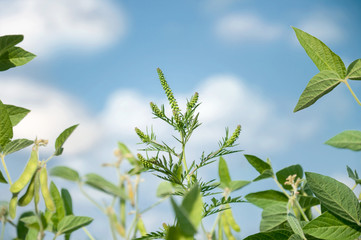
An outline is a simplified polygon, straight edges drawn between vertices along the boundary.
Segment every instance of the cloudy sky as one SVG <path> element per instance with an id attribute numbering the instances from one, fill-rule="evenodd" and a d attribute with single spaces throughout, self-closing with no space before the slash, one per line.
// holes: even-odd
<path id="1" fill-rule="evenodd" d="M 340 86 L 313 106 L 296 114 L 292 113 L 299 97 L 307 83 L 318 71 L 297 41 L 291 26 L 297 27 L 321 39 L 348 64 L 361 56 L 361 35 L 359 29 L 361 4 L 357 0 L 331 1 L 271 1 L 229 0 L 173 1 L 67 0 L 57 1 L 35 0 L 0 0 L 0 35 L 13 34 L 24 34 L 25 38 L 21 46 L 38 56 L 27 65 L 1 73 L 0 86 L 0 99 L 5 103 L 26 107 L 32 110 L 25 120 L 14 129 L 16 137 L 41 138 L 50 139 L 49 149 L 44 149 L 44 156 L 51 152 L 55 137 L 64 129 L 79 122 L 79 127 L 65 146 L 64 156 L 53 161 L 52 165 L 66 165 L 74 167 L 83 174 L 98 170 L 101 163 L 113 159 L 112 154 L 118 140 L 124 142 L 135 151 L 139 146 L 134 130 L 135 126 L 142 128 L 152 125 L 162 139 L 171 140 L 169 129 L 153 119 L 148 106 L 150 101 L 161 104 L 166 102 L 157 77 L 156 68 L 160 67 L 179 101 L 183 102 L 196 91 L 200 93 L 200 120 L 204 123 L 195 134 L 188 153 L 196 160 L 202 150 L 210 150 L 216 147 L 218 141 L 224 134 L 224 127 L 235 128 L 237 124 L 243 125 L 238 147 L 246 153 L 256 155 L 264 159 L 270 158 L 276 170 L 297 163 L 303 164 L 305 170 L 327 174 L 347 183 L 346 165 L 360 169 L 360 154 L 351 151 L 334 149 L 322 143 L 345 129 L 360 129 L 360 108 L 344 86 Z M 237 209 L 237 218 L 243 231 L 239 236 L 243 237 L 257 231 L 260 211 L 248 205 Z M 258 174 L 247 164 L 242 153 L 227 157 L 233 179 L 250 180 Z M 91 205 L 79 196 L 79 215 L 86 215 Z M 20 152 L 8 166 L 17 174 L 16 165 L 26 163 Z M 145 182 L 145 195 L 153 194 L 155 178 L 148 177 Z M 154 215 L 143 216 L 148 224 L 155 230 L 162 220 L 155 224 Z M 94 235 L 100 234 L 102 220 L 98 220 L 89 228 L 94 230 Z M 207 178 L 215 178 L 216 164 L 205 174 Z M 357 82 L 351 82 L 354 91 L 361 97 L 361 88 Z M 254 188 L 245 189 L 241 195 L 263 187 L 254 183 Z M 172 214 L 170 209 L 156 214 L 166 218 Z M 95 209 L 93 217 L 99 217 Z M 249 224 L 249 219 L 254 219 L 254 223 Z M 102 174 L 110 174 L 101 169 Z M 6 189 L 0 188 L 5 195 Z"/>

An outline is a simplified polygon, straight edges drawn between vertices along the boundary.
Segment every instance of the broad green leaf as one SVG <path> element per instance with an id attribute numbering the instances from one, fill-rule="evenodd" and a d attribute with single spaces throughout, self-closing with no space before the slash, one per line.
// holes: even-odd
<path id="1" fill-rule="evenodd" d="M 301 225 L 299 221 L 293 213 L 289 212 L 287 214 L 287 220 L 291 227 L 294 233 L 298 235 L 303 239 L 306 239 L 302 229 Z"/>
<path id="2" fill-rule="evenodd" d="M 183 232 L 182 231 L 179 226 L 172 226 L 168 228 L 167 233 L 166 240 L 192 240 L 194 239 L 193 236 L 185 236 Z"/>
<path id="3" fill-rule="evenodd" d="M 13 135 L 13 131 L 11 122 L 6 108 L 4 104 L 3 104 L 0 99 L 0 146 L 3 147 L 12 139 Z"/>
<path id="4" fill-rule="evenodd" d="M 324 70 L 317 74 L 311 79 L 302 93 L 295 108 L 294 107 L 294 112 L 304 109 L 312 105 L 319 99 L 331 91 L 339 84 L 341 80 L 339 75 L 334 71 L 326 70 Z"/>
<path id="5" fill-rule="evenodd" d="M 361 131 L 353 130 L 347 130 L 343 132 L 341 132 L 324 143 L 337 148 L 344 148 L 349 149 L 355 151 L 360 151 L 361 149 Z"/>
<path id="6" fill-rule="evenodd" d="M 137 160 L 126 145 L 120 142 L 118 142 L 118 148 L 123 156 L 124 157 L 128 160 L 130 164 L 135 165 L 137 162 Z"/>
<path id="7" fill-rule="evenodd" d="M 172 183 L 171 183 L 167 181 L 162 181 L 159 185 L 157 189 L 156 196 L 159 197 L 163 197 L 171 195 L 173 192 L 174 194 L 174 192 L 173 188 Z"/>
<path id="8" fill-rule="evenodd" d="M 261 174 L 256 178 L 252 181 L 257 181 L 263 179 L 268 178 L 273 176 L 273 172 L 272 168 L 270 164 L 262 160 L 255 156 L 251 155 L 244 155 L 249 163 Z"/>
<path id="9" fill-rule="evenodd" d="M 342 239 L 343 240 L 353 240 L 358 239 L 361 235 L 361 227 L 356 225 L 357 224 L 352 224 L 340 218 L 339 218 L 328 212 L 326 212 L 321 215 L 308 223 L 303 229 L 305 233 L 321 239 L 338 240 Z"/>
<path id="10" fill-rule="evenodd" d="M 231 181 L 229 185 L 231 192 L 238 190 L 251 183 L 251 181 L 239 180 L 233 180 L 235 181 Z"/>
<path id="11" fill-rule="evenodd" d="M 177 219 L 177 221 L 182 232 L 187 236 L 193 236 L 197 231 L 197 230 L 193 224 L 187 213 L 187 212 L 182 206 L 178 206 L 176 202 L 175 202 L 173 198 L 171 198 L 171 203 Z"/>
<path id="12" fill-rule="evenodd" d="M 274 230 L 276 231 L 263 232 L 252 235 L 245 238 L 244 240 L 289 240 L 289 239 L 293 233 L 289 231 L 283 230 Z"/>
<path id="13" fill-rule="evenodd" d="M 287 204 L 288 200 L 288 198 L 281 192 L 273 190 L 265 190 L 267 191 L 262 191 L 248 194 L 245 197 L 249 202 L 263 209 L 272 205 L 277 204 Z"/>
<path id="14" fill-rule="evenodd" d="M 53 167 L 50 172 L 50 175 L 53 176 L 59 177 L 64 179 L 76 182 L 78 182 L 80 181 L 80 177 L 78 172 L 71 168 L 64 166 L 55 166 L 57 167 Z"/>
<path id="15" fill-rule="evenodd" d="M 78 125 L 79 124 L 75 125 L 74 125 L 66 129 L 60 134 L 56 140 L 55 145 L 55 156 L 57 156 L 61 155 L 63 151 L 63 147 L 62 147 L 65 142 L 72 133 L 76 128 Z"/>
<path id="16" fill-rule="evenodd" d="M 330 177 L 315 173 L 306 172 L 306 177 L 309 185 L 313 192 L 323 205 L 332 213 L 348 221 L 353 222 L 360 224 L 361 210 L 359 202 L 357 198 L 351 189 L 344 184 Z"/>
<path id="17" fill-rule="evenodd" d="M 304 208 L 309 208 L 320 204 L 320 203 L 319 199 L 311 196 L 306 196 L 300 195 L 298 201 L 301 207 Z"/>
<path id="18" fill-rule="evenodd" d="M 55 213 L 51 219 L 55 227 L 57 226 L 58 222 L 62 220 L 65 216 L 65 208 L 63 200 L 58 189 L 54 183 L 53 180 L 50 184 L 50 193 L 56 208 L 56 212 Z"/>
<path id="19" fill-rule="evenodd" d="M 231 176 L 230 178 L 228 167 L 226 162 L 224 158 L 222 157 L 220 157 L 219 161 L 218 172 L 220 180 L 220 182 L 224 185 L 229 187 L 229 185 L 231 181 Z"/>
<path id="20" fill-rule="evenodd" d="M 13 127 L 17 125 L 30 111 L 30 110 L 20 107 L 12 105 L 5 104 L 5 106 L 8 112 L 9 117 Z"/>
<path id="21" fill-rule="evenodd" d="M 286 221 L 287 221 L 287 203 L 282 203 L 278 204 L 274 204 L 268 207 L 264 208 L 263 212 L 262 213 L 262 217 L 260 225 L 260 231 L 269 231 L 280 225 Z"/>
<path id="22" fill-rule="evenodd" d="M 24 38 L 23 35 L 5 35 L 0 37 L 0 56 L 4 53 L 10 48 L 16 45 L 22 41 L 23 41 Z"/>
<path id="23" fill-rule="evenodd" d="M 92 218 L 83 216 L 77 216 L 69 215 L 71 216 L 66 216 L 59 222 L 58 227 L 58 231 L 57 235 L 60 235 L 65 233 L 69 233 L 74 231 L 80 228 L 90 224 L 93 220 Z"/>
<path id="24" fill-rule="evenodd" d="M 356 59 L 358 60 L 353 61 L 349 66 L 346 73 L 347 77 L 348 78 L 352 80 L 361 80 L 361 59 Z"/>
<path id="25" fill-rule="evenodd" d="M 61 197 L 62 197 L 65 209 L 66 216 L 67 215 L 72 215 L 73 213 L 72 203 L 72 199 L 70 194 L 68 190 L 66 189 L 61 189 Z"/>
<path id="26" fill-rule="evenodd" d="M 355 181 L 356 184 L 361 184 L 361 179 L 360 179 L 356 170 L 353 172 L 351 168 L 348 166 L 347 167 L 348 176 Z"/>
<path id="27" fill-rule="evenodd" d="M 39 228 L 39 219 L 38 217 L 34 215 L 29 215 L 31 216 L 24 217 L 19 220 L 23 222 L 28 226 L 35 227 L 35 228 Z"/>
<path id="28" fill-rule="evenodd" d="M 121 191 L 120 187 L 118 187 L 112 183 L 100 176 L 96 174 L 92 173 L 90 174 L 85 175 L 85 183 L 90 186 L 94 188 L 109 194 L 125 199 L 127 198 L 125 193 Z"/>
<path id="29" fill-rule="evenodd" d="M 184 197 L 182 203 L 181 207 L 186 211 L 189 218 L 194 227 L 197 228 L 201 221 L 203 216 L 203 204 L 202 197 L 200 191 L 200 189 L 198 185 L 194 185 L 190 190 Z"/>
<path id="30" fill-rule="evenodd" d="M 304 240 L 301 236 L 297 234 L 293 234 L 293 236 L 292 234 L 288 240 Z M 310 240 L 312 239 L 309 239 L 307 236 L 307 240 Z"/>
<path id="31" fill-rule="evenodd" d="M 0 183 L 7 183 L 7 182 L 0 169 Z"/>
<path id="32" fill-rule="evenodd" d="M 332 51 L 321 41 L 315 37 L 297 28 L 293 27 L 293 28 L 300 43 L 308 55 L 320 71 L 327 70 L 332 70 L 336 72 L 341 78 L 345 78 L 346 74 L 346 69 L 344 64 L 340 57 Z"/>
<path id="33" fill-rule="evenodd" d="M 4 71 L 14 67 L 23 65 L 27 63 L 33 59 L 36 55 L 33 54 L 19 47 L 11 47 L 5 52 L 0 56 L 0 71 Z"/>
<path id="34" fill-rule="evenodd" d="M 33 240 L 37 238 L 39 231 L 39 230 L 32 228 L 30 228 L 26 236 L 25 240 Z"/>
<path id="35" fill-rule="evenodd" d="M 33 144 L 34 142 L 34 141 L 26 139 L 17 139 L 10 142 L 4 146 L 3 153 L 4 155 L 8 155 L 15 152 L 19 151 Z"/>
<path id="36" fill-rule="evenodd" d="M 293 187 L 289 185 L 285 185 L 286 179 L 287 178 L 291 175 L 292 175 L 296 174 L 298 178 L 302 179 L 303 177 L 303 170 L 301 166 L 297 164 L 298 165 L 292 165 L 288 167 L 284 168 L 276 173 L 277 179 L 280 184 L 286 189 L 291 190 L 292 188 Z"/>
<path id="37" fill-rule="evenodd" d="M 34 215 L 34 212 L 28 211 L 29 212 L 25 212 L 20 215 L 18 222 L 16 226 L 17 236 L 17 238 L 22 240 L 25 239 L 26 236 L 29 230 L 25 225 L 25 223 L 21 221 L 22 218 L 32 216 Z"/>

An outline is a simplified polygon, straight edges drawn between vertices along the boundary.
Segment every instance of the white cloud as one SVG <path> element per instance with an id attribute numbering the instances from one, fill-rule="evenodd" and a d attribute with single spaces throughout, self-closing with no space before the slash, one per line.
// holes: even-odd
<path id="1" fill-rule="evenodd" d="M 21 34 L 25 35 L 25 41 L 20 45 L 28 50 L 42 55 L 53 52 L 54 50 L 63 49 L 92 50 L 106 46 L 124 35 L 126 30 L 125 17 L 123 12 L 116 6 L 109 1 L 85 0 L 79 0 L 75 1 L 67 0 L 56 1 L 38 0 L 29 0 L 25 1 L 17 0 L 11 1 L 2 1 L 0 9 L 0 35 L 13 34 Z"/>
<path id="2" fill-rule="evenodd" d="M 89 149 L 96 143 L 100 136 L 101 131 L 98 124 L 93 119 L 85 110 L 85 107 L 80 104 L 78 99 L 69 96 L 53 88 L 38 84 L 27 79 L 17 78 L 12 78 L 8 77 L 0 82 L 0 88 L 2 92 L 1 99 L 4 103 L 27 108 L 32 111 L 14 129 L 14 138 L 22 138 L 35 139 L 36 137 L 49 140 L 49 151 L 53 151 L 54 142 L 56 138 L 63 130 L 72 125 L 79 123 L 80 125 L 65 144 L 67 154 L 74 154 L 82 152 Z"/>
<path id="3" fill-rule="evenodd" d="M 235 14 L 230 14 L 225 16 L 217 21 L 215 27 L 215 34 L 221 39 L 226 42 L 234 43 L 241 42 L 265 42 L 273 40 L 278 38 L 283 33 L 283 29 L 278 25 L 267 22 L 258 16 L 254 14 L 246 13 L 239 13 Z"/>
<path id="4" fill-rule="evenodd" d="M 337 43 L 343 40 L 345 36 L 345 32 L 340 23 L 343 17 L 340 12 L 328 11 L 319 11 L 316 13 L 314 13 L 306 18 L 302 19 L 298 25 L 300 29 L 316 37 L 322 41 L 325 42 Z"/>

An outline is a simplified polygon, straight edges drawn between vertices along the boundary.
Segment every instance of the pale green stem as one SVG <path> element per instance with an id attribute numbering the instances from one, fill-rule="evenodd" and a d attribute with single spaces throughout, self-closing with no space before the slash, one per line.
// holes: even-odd
<path id="1" fill-rule="evenodd" d="M 2 222 L 2 226 L 0 239 L 3 240 L 4 238 L 5 226 L 6 222 L 4 218 L 4 216 L 1 220 Z"/>
<path id="2" fill-rule="evenodd" d="M 87 199 L 91 202 L 97 207 L 104 213 L 105 213 L 105 211 L 102 206 L 98 204 L 95 200 L 86 193 L 82 186 L 82 183 L 80 182 L 78 182 L 78 185 L 80 190 Z"/>
<path id="3" fill-rule="evenodd" d="M 111 229 L 112 236 L 113 240 L 117 240 L 116 233 L 115 234 L 114 223 L 113 225 L 112 219 L 110 213 L 107 213 L 107 214 L 109 221 Z"/>
<path id="4" fill-rule="evenodd" d="M 185 143 L 183 134 L 181 132 L 182 146 L 182 161 L 186 171 L 187 175 L 187 180 L 189 186 L 190 183 L 190 177 L 189 172 L 186 161 L 185 148 Z"/>
<path id="5" fill-rule="evenodd" d="M 318 207 L 316 206 L 312 207 L 321 215 L 322 213 Z"/>
<path id="6" fill-rule="evenodd" d="M 341 82 L 344 82 L 355 99 L 358 104 L 361 105 L 361 102 L 360 101 L 355 94 L 352 89 L 350 85 L 348 84 L 347 79 L 348 78 L 345 79 Z"/>
<path id="7" fill-rule="evenodd" d="M 55 155 L 54 154 L 52 155 L 47 159 L 44 161 L 44 165 L 45 164 L 51 160 Z"/>
<path id="8" fill-rule="evenodd" d="M 144 214 L 146 212 L 150 210 L 164 201 L 170 197 L 168 196 L 166 197 L 165 197 L 153 204 L 140 212 L 140 214 Z"/>
<path id="9" fill-rule="evenodd" d="M 96 240 L 94 238 L 90 233 L 85 227 L 82 227 L 82 228 L 85 233 L 89 238 L 91 240 Z"/>
<path id="10" fill-rule="evenodd" d="M 0 156 L 1 156 L 2 165 L 3 165 L 5 173 L 6 173 L 8 180 L 8 181 L 11 187 L 12 183 L 11 178 L 6 165 L 4 158 L 5 157 L 2 153 Z"/>
<path id="11" fill-rule="evenodd" d="M 351 189 L 352 191 L 356 188 L 357 184 L 357 182 Z"/>
<path id="12" fill-rule="evenodd" d="M 299 203 L 297 199 L 296 198 L 293 200 L 296 204 L 296 205 L 304 219 L 308 222 L 309 221 L 302 208 Z M 286 191 L 283 187 L 278 181 L 274 175 L 273 174 L 273 178 L 274 180 L 278 186 L 288 198 L 289 199 L 291 199 L 291 197 Z"/>
<path id="13" fill-rule="evenodd" d="M 37 203 L 36 203 L 34 199 L 34 204 L 35 208 L 34 206 L 35 210 L 34 208 L 37 218 L 38 218 L 39 226 L 39 232 L 40 232 L 38 236 L 39 239 L 43 239 L 45 235 L 44 232 L 44 225 L 43 227 L 41 216 L 39 212 Z M 56 236 L 55 234 L 54 239 L 56 239 L 57 235 Z"/>

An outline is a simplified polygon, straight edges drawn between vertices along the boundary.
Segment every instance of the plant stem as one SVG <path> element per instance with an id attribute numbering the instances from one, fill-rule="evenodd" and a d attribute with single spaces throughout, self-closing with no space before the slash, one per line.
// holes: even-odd
<path id="1" fill-rule="evenodd" d="M 344 82 L 355 99 L 358 104 L 361 105 L 361 103 L 359 99 L 357 97 L 353 91 L 351 87 L 347 81 L 347 78 L 342 81 L 343 82 Z"/>
<path id="2" fill-rule="evenodd" d="M 272 176 L 274 180 L 278 186 L 287 197 L 289 200 L 291 198 L 289 194 L 287 193 L 283 187 L 278 181 L 274 175 Z"/>
<path id="3" fill-rule="evenodd" d="M 187 181 L 189 186 L 190 182 L 190 176 L 188 171 L 189 171 L 187 166 L 185 152 L 185 140 L 183 135 L 181 131 L 182 147 L 182 161 L 186 171 L 187 175 Z"/>
<path id="4" fill-rule="evenodd" d="M 140 214 L 142 214 L 150 210 L 164 201 L 170 197 L 168 196 L 167 196 L 163 198 L 160 200 L 159 200 L 155 203 L 145 209 L 140 212 Z"/>
<path id="5" fill-rule="evenodd" d="M 82 228 L 85 233 L 89 238 L 91 240 L 96 240 L 94 238 L 90 233 L 85 227 L 82 227 Z"/>
<path id="6" fill-rule="evenodd" d="M 309 220 L 307 216 L 305 214 L 297 199 L 295 197 L 294 201 L 296 204 L 296 205 L 305 221 L 308 222 L 309 222 Z"/>
<path id="7" fill-rule="evenodd" d="M 0 240 L 3 240 L 4 238 L 5 226 L 6 222 L 3 216 L 1 220 L 2 221 L 2 225 L 1 232 Z"/>
<path id="8" fill-rule="evenodd" d="M 357 184 L 357 182 L 351 189 L 352 191 L 356 188 Z"/>
<path id="9" fill-rule="evenodd" d="M 6 173 L 10 186 L 12 185 L 12 183 L 11 178 L 9 173 L 4 159 L 5 155 L 1 154 L 0 157 L 1 155 L 2 166 L 3 164 L 4 170 Z"/>
<path id="10" fill-rule="evenodd" d="M 78 184 L 80 190 L 87 199 L 91 202 L 103 212 L 105 212 L 105 211 L 102 206 L 101 206 L 92 198 L 86 193 L 82 186 L 82 184 L 80 181 Z"/>

